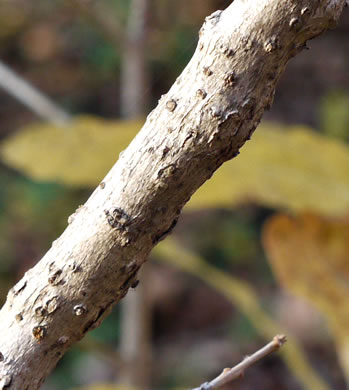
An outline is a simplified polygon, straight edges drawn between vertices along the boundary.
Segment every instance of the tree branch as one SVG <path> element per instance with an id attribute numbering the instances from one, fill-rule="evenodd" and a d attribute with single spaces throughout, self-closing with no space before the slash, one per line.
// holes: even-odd
<path id="1" fill-rule="evenodd" d="M 241 362 L 237 365 L 230 369 L 226 368 L 220 375 L 211 381 L 203 384 L 199 387 L 192 390 L 216 390 L 238 378 L 243 376 L 246 369 L 265 357 L 270 354 L 278 350 L 286 341 L 286 336 L 282 335 L 276 335 L 272 341 L 256 352 L 250 356 L 248 356 Z"/>
<path id="2" fill-rule="evenodd" d="M 5 304 L 0 313 L 0 389 L 21 390 L 37 390 L 60 358 L 70 346 L 99 324 L 136 281 L 138 271 L 153 247 L 173 230 L 183 206 L 194 192 L 226 161 L 237 155 L 241 146 L 249 139 L 259 122 L 265 109 L 271 105 L 276 84 L 289 59 L 304 48 L 305 42 L 331 27 L 339 17 L 346 0 L 327 0 L 308 2 L 307 6 L 297 0 L 236 0 L 224 11 L 219 11 L 206 18 L 194 56 L 168 93 L 161 98 L 158 106 L 148 117 L 145 125 L 86 203 L 69 218 L 68 226 L 39 263 L 26 274 L 10 291 Z"/>
<path id="3" fill-rule="evenodd" d="M 21 102 L 37 115 L 57 126 L 64 126 L 71 119 L 69 114 L 62 109 L 41 92 L 10 69 L 7 65 L 0 61 L 0 87 L 7 91 L 11 95 Z"/>

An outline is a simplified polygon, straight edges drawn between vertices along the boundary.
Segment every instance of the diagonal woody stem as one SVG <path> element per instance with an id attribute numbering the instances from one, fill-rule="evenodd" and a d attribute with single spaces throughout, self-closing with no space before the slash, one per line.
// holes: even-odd
<path id="1" fill-rule="evenodd" d="M 251 355 L 246 357 L 242 362 L 232 368 L 228 368 L 224 369 L 222 373 L 217 377 L 211 381 L 203 384 L 199 387 L 191 390 L 216 390 L 238 378 L 244 375 L 246 369 L 253 365 L 273 352 L 278 351 L 281 346 L 287 341 L 286 336 L 282 335 L 276 335 L 274 339 L 262 348 Z"/>
<path id="2" fill-rule="evenodd" d="M 69 218 L 68 226 L 39 263 L 26 274 L 9 292 L 6 303 L 0 312 L 0 390 L 37 390 L 64 353 L 90 330 L 98 326 L 117 302 L 124 297 L 137 278 L 137 273 L 153 247 L 170 233 L 177 221 L 182 208 L 196 190 L 226 161 L 236 156 L 242 146 L 252 135 L 264 112 L 272 103 L 276 85 L 289 60 L 304 48 L 306 41 L 317 36 L 335 24 L 345 6 L 346 0 L 325 0 L 308 2 L 296 0 L 236 0 L 224 11 L 218 11 L 207 18 L 201 31 L 198 46 L 190 62 L 167 94 L 160 99 L 158 107 L 148 116 L 145 125 L 86 203 Z"/>

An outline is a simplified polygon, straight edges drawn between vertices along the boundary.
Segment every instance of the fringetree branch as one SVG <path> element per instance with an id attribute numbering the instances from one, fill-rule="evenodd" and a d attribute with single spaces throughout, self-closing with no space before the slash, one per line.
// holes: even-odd
<path id="1" fill-rule="evenodd" d="M 211 381 L 207 382 L 196 388 L 191 390 L 216 390 L 238 378 L 244 375 L 246 369 L 248 368 L 268 355 L 278 350 L 286 341 L 286 336 L 282 335 L 276 335 L 273 340 L 262 348 L 251 355 L 246 357 L 242 362 L 232 368 L 228 368 L 224 369 L 222 373 L 217 377 Z"/>
<path id="2" fill-rule="evenodd" d="M 196 190 L 226 161 L 237 155 L 241 147 L 251 136 L 259 122 L 265 109 L 271 106 L 276 84 L 290 58 L 302 50 L 307 40 L 313 38 L 335 24 L 345 4 L 345 0 L 300 1 L 294 0 L 236 0 L 224 11 L 218 11 L 207 18 L 201 30 L 197 48 L 192 59 L 167 94 L 160 99 L 158 106 L 148 117 L 145 125 L 89 199 L 69 219 L 67 228 L 37 265 L 26 273 L 22 279 L 10 290 L 5 304 L 0 313 L 0 389 L 17 390 L 37 390 L 63 354 L 89 331 L 97 326 L 137 280 L 137 273 L 155 244 L 167 236 L 175 226 L 182 208 Z"/>

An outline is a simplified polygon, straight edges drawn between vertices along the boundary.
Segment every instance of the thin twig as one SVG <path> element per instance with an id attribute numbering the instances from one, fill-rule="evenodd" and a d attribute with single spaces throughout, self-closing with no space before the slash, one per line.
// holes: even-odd
<path id="1" fill-rule="evenodd" d="M 35 113 L 46 120 L 56 125 L 63 126 L 70 120 L 70 115 L 60 108 L 54 102 L 33 86 L 11 70 L 7 65 L 0 61 L 0 87 L 7 91 L 9 93 Z"/>
<path id="2" fill-rule="evenodd" d="M 242 362 L 232 368 L 228 368 L 224 369 L 222 373 L 217 377 L 211 381 L 207 382 L 196 388 L 191 390 L 214 390 L 218 389 L 224 385 L 242 376 L 247 368 L 254 364 L 266 356 L 278 350 L 286 341 L 286 336 L 282 335 L 276 335 L 272 341 L 262 348 L 250 356 L 246 357 Z"/>

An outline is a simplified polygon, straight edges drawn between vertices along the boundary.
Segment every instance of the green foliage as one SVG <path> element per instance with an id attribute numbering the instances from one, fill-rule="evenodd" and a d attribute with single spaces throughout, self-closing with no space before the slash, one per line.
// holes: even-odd
<path id="1" fill-rule="evenodd" d="M 349 94 L 339 90 L 334 90 L 336 91 L 329 92 L 322 100 L 320 108 L 320 121 L 323 132 L 328 135 L 335 137 L 348 142 L 349 140 Z"/>
<path id="2" fill-rule="evenodd" d="M 67 389 L 77 385 L 77 382 L 75 372 L 76 368 L 79 364 L 82 357 L 82 355 L 78 349 L 74 346 L 68 350 L 63 359 L 58 362 L 57 366 L 49 378 L 49 382 L 55 385 L 59 386 L 59 388 Z"/>
<path id="3" fill-rule="evenodd" d="M 85 45 L 83 58 L 85 65 L 94 76 L 94 78 L 98 78 L 106 80 L 110 80 L 112 76 L 120 68 L 121 53 L 115 49 L 116 48 L 107 42 L 102 35 L 93 34 L 87 26 L 86 31 L 79 29 L 80 34 L 84 31 L 85 39 L 81 38 L 81 40 Z M 89 38 L 87 40 L 86 34 Z"/>
<path id="4" fill-rule="evenodd" d="M 66 226 L 68 217 L 86 198 L 86 193 L 80 190 L 70 190 L 55 183 L 38 183 L 22 176 L 18 176 L 9 181 L 7 174 L 1 174 L 0 179 L 0 194 L 1 204 L 7 207 L 0 207 L 0 251 L 1 255 L 0 268 L 0 303 L 4 300 L 9 287 L 29 267 L 46 251 L 50 244 L 63 230 Z"/>
<path id="5" fill-rule="evenodd" d="M 255 224 L 255 220 L 250 220 L 244 215 L 235 211 L 227 210 L 213 210 L 193 219 L 193 224 L 188 228 L 191 246 L 201 255 L 207 259 L 210 263 L 222 269 L 228 269 L 241 266 L 245 269 L 251 268 L 256 269 L 255 258 L 263 255 L 258 240 L 258 230 Z"/>
<path id="6" fill-rule="evenodd" d="M 120 314 L 117 306 L 108 317 L 103 321 L 101 325 L 89 333 L 89 337 L 93 339 L 107 344 L 107 345 L 111 345 L 115 344 L 115 348 L 118 342 L 118 336 L 120 332 L 120 322 L 119 320 Z"/>

